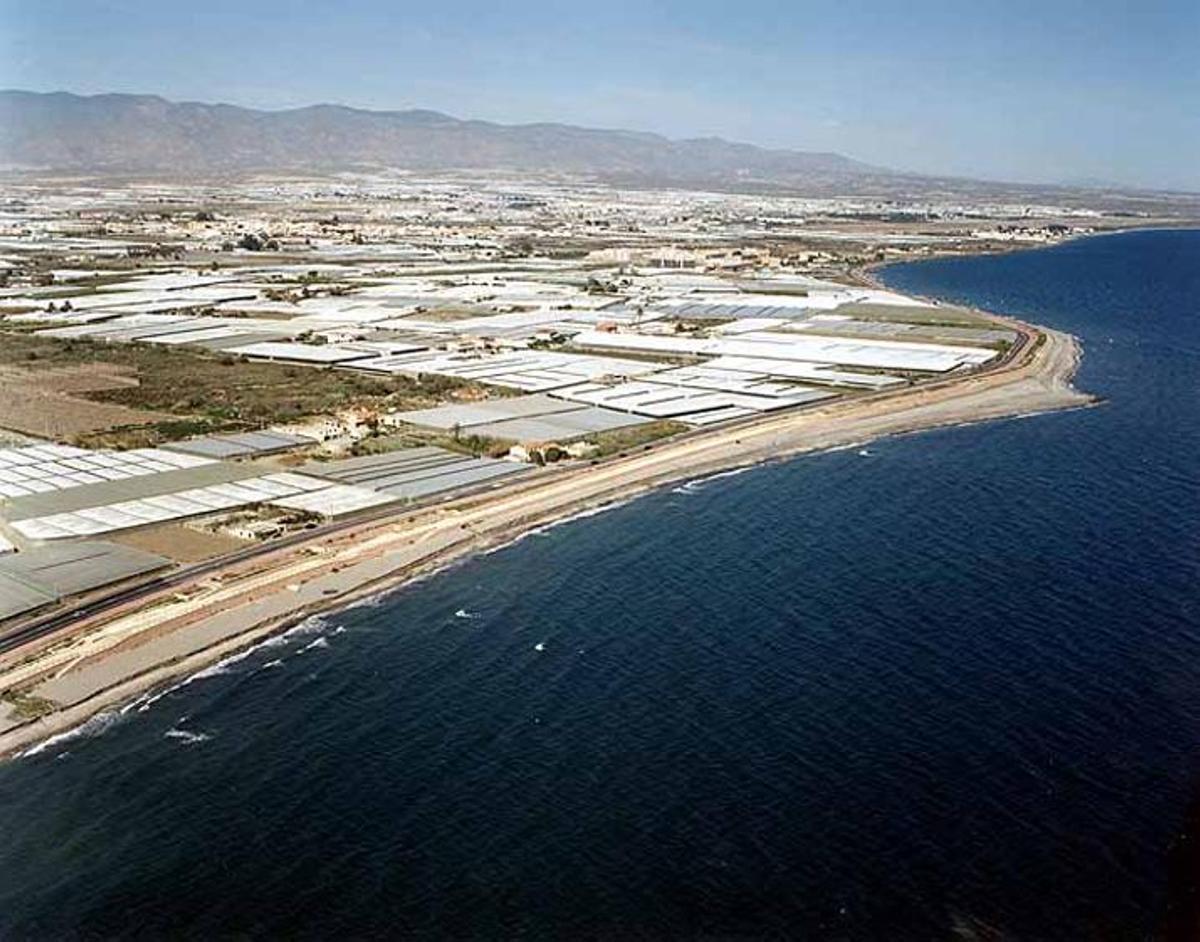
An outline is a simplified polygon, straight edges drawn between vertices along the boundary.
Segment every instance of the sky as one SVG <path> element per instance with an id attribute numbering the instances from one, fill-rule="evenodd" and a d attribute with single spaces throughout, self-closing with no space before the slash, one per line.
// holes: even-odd
<path id="1" fill-rule="evenodd" d="M 678 138 L 712 135 L 766 146 L 839 153 L 892 169 L 1025 182 L 1111 182 L 1136 186 L 1200 190 L 1200 0 L 904 0 L 892 3 L 737 0 L 538 2 L 455 0 L 440 2 L 225 0 L 0 0 L 0 87 L 44 91 L 153 93 L 175 100 L 219 101 L 271 110 L 327 102 L 377 109 L 428 108 L 463 117 L 514 123 L 546 121 L 651 131 Z"/>

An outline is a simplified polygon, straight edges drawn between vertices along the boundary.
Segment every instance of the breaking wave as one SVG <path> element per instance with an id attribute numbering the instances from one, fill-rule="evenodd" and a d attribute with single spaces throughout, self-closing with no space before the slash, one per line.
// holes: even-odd
<path id="1" fill-rule="evenodd" d="M 756 465 L 748 465 L 707 475 L 687 481 L 671 489 L 671 493 L 675 494 L 688 495 L 696 493 L 702 490 L 704 485 L 716 480 L 737 476 L 754 469 Z"/>
<path id="2" fill-rule="evenodd" d="M 31 757 L 42 753 L 60 744 L 79 739 L 90 739 L 101 735 L 122 720 L 125 711 L 104 711 L 93 716 L 78 726 L 51 736 L 27 749 L 16 754 L 15 758 Z"/>
<path id="3" fill-rule="evenodd" d="M 543 535 L 559 527 L 581 520 L 593 517 L 622 507 L 636 499 L 635 497 L 615 500 L 591 507 L 528 529 L 505 541 L 484 551 L 481 555 L 491 555 L 513 546 L 528 538 Z"/>
<path id="4" fill-rule="evenodd" d="M 193 732 L 174 727 L 163 733 L 163 738 L 181 741 L 186 745 L 193 745 L 208 741 L 212 738 L 210 734 L 199 732 Z"/>

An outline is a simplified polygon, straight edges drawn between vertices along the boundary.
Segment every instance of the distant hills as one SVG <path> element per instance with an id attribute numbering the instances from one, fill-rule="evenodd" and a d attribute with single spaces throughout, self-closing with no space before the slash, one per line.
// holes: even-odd
<path id="1" fill-rule="evenodd" d="M 759 182 L 823 188 L 888 173 L 838 154 L 766 149 L 712 138 L 675 141 L 655 134 L 551 124 L 508 125 L 460 119 L 428 110 L 370 111 L 335 105 L 318 105 L 283 111 L 262 111 L 228 105 L 170 101 L 156 96 L 115 94 L 80 96 L 75 94 L 4 91 L 0 93 L 0 163 L 12 168 L 106 172 L 150 172 L 216 173 L 258 170 L 331 170 L 366 167 L 387 167 L 412 170 L 503 169 L 618 178 L 705 183 Z"/>
<path id="2" fill-rule="evenodd" d="M 415 170 L 512 169 L 606 176 L 632 175 L 689 180 L 760 179 L 773 182 L 832 181 L 879 173 L 877 169 L 837 154 L 770 150 L 713 138 L 675 141 L 650 133 L 591 129 L 561 124 L 506 125 L 459 119 L 429 110 L 371 111 L 335 105 L 318 105 L 283 111 L 262 111 L 227 105 L 169 101 L 156 96 L 112 94 L 90 96 L 0 91 L 0 162 L 30 168 L 129 171 L 223 171 L 285 169 L 340 169 L 373 165 Z"/>
<path id="3" fill-rule="evenodd" d="M 923 176 L 872 166 L 835 153 L 770 149 L 713 138 L 674 140 L 652 133 L 595 129 L 552 123 L 513 125 L 461 119 L 430 110 L 374 111 L 324 104 L 282 111 L 264 111 L 223 104 L 171 101 L 155 95 L 46 93 L 0 90 L 0 171 L 170 177 L 195 179 L 233 176 L 253 172 L 328 172 L 346 170 L 483 171 L 496 170 L 590 178 L 620 184 L 898 198 L 1049 203 L 1107 209 L 1139 215 L 1200 216 L 1200 194 L 1153 193 L 1113 187 L 1039 186 Z"/>

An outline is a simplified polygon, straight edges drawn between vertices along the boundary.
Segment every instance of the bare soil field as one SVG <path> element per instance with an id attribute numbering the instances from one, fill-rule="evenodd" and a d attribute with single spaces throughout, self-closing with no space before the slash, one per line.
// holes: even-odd
<path id="1" fill-rule="evenodd" d="M 85 365 L 44 369 L 32 369 L 0 365 L 0 387 L 4 388 L 0 402 L 0 427 L 34 436 L 59 440 L 73 440 L 82 435 L 129 425 L 144 425 L 170 419 L 168 415 L 118 404 L 84 398 L 85 394 L 136 387 L 137 380 L 115 371 L 97 367 L 103 365 Z"/>
<path id="2" fill-rule="evenodd" d="M 160 526 L 144 528 L 112 534 L 109 541 L 173 559 L 181 563 L 193 563 L 217 557 L 238 550 L 247 543 L 232 536 L 201 531 L 181 524 L 165 524 Z"/>

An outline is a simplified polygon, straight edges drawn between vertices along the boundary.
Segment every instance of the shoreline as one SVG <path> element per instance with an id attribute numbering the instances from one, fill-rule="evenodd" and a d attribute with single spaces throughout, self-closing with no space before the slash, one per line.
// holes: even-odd
<path id="1" fill-rule="evenodd" d="M 851 268 L 848 274 L 866 286 L 891 291 L 895 290 L 878 278 L 878 273 L 890 267 L 945 259 L 999 256 L 1050 249 L 1071 243 L 1093 239 L 1145 232 L 1200 231 L 1200 219 L 1184 219 L 1175 224 L 1167 224 L 1162 221 L 1147 225 L 1116 226 L 1095 231 L 1067 235 L 1051 243 L 988 243 L 969 250 L 942 249 L 910 257 L 873 261 Z M 941 298 L 907 293 L 907 296 L 940 306 L 953 303 Z M 1006 315 L 974 308 L 998 320 L 1008 319 Z"/>
<path id="2" fill-rule="evenodd" d="M 1099 401 L 1071 387 L 1080 359 L 1080 343 L 1070 335 L 989 314 L 1020 328 L 1028 341 L 996 369 L 914 387 L 876 399 L 865 397 L 689 436 L 594 467 L 583 466 L 490 493 L 470 495 L 376 521 L 281 552 L 283 563 L 262 568 L 262 558 L 249 560 L 249 574 L 233 567 L 234 582 L 204 589 L 182 601 L 151 597 L 122 610 L 97 616 L 95 622 L 5 668 L 5 686 L 58 702 L 59 708 L 35 718 L 0 725 L 0 758 L 22 755 L 108 711 L 255 646 L 315 615 L 348 607 L 367 597 L 397 590 L 467 558 L 508 546 L 534 530 L 632 500 L 666 486 L 817 452 L 855 447 L 890 436 L 1084 407 Z"/>

